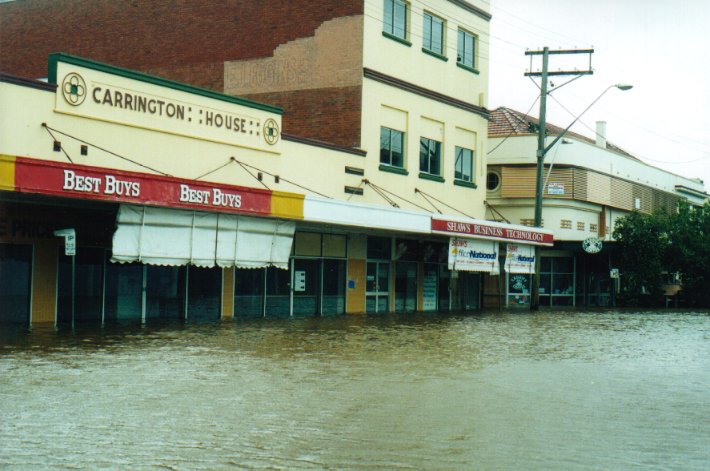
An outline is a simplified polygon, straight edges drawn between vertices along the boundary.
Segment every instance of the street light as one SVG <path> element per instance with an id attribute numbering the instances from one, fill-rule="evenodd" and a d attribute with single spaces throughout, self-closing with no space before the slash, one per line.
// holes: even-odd
<path id="1" fill-rule="evenodd" d="M 614 88 L 624 91 L 630 90 L 634 85 L 621 83 L 612 85 L 607 88 L 593 101 L 560 133 L 556 137 L 549 145 L 545 146 L 546 132 L 546 124 L 545 120 L 547 87 L 546 81 L 541 88 L 541 104 L 540 121 L 538 135 L 536 186 L 535 206 L 534 223 L 535 227 L 541 227 L 542 223 L 542 178 L 545 156 L 557 142 L 561 140 L 575 123 L 598 101 L 611 89 Z M 531 285 L 531 310 L 539 310 L 540 254 L 540 247 L 536 245 L 535 252 L 535 269 Z"/>

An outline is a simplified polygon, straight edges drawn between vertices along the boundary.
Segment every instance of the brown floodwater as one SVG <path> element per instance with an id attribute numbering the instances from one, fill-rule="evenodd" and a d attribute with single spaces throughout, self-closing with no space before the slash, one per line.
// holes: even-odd
<path id="1" fill-rule="evenodd" d="M 359 317 L 135 326 L 19 329 L 0 328 L 0 469 L 425 469 L 558 470 L 663 469 L 706 470 L 710 468 L 710 315 L 706 312 L 567 312 L 557 311 L 532 314 L 525 312 L 389 317 Z"/>

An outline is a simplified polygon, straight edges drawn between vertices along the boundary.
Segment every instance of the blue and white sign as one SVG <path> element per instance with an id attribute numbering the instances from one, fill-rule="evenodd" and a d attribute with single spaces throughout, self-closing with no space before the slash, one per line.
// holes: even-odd
<path id="1" fill-rule="evenodd" d="M 528 245 L 508 244 L 505 265 L 505 270 L 507 273 L 524 274 L 532 274 L 535 270 L 535 251 L 533 246 Z"/>
<path id="2" fill-rule="evenodd" d="M 489 241 L 466 238 L 451 238 L 449 246 L 448 268 L 451 270 L 483 272 L 498 274 L 500 269 L 498 259 L 498 243 L 494 241 Z"/>

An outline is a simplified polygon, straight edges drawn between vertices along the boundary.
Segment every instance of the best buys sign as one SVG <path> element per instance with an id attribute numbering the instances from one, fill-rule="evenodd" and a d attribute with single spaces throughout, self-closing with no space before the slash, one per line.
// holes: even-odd
<path id="1" fill-rule="evenodd" d="M 183 179 L 78 165 L 71 165 L 25 158 L 18 157 L 14 159 L 14 191 L 77 198 L 180 208 L 262 215 L 271 215 L 272 192 L 268 190 L 199 182 Z"/>

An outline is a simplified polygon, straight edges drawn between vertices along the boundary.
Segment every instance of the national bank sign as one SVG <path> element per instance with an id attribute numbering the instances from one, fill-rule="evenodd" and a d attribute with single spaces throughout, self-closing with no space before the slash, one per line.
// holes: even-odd
<path id="1" fill-rule="evenodd" d="M 58 88 L 55 111 L 118 124 L 271 152 L 279 152 L 281 109 L 270 106 L 194 87 L 64 54 L 53 54 L 50 58 L 50 69 L 49 80 L 57 84 Z"/>

